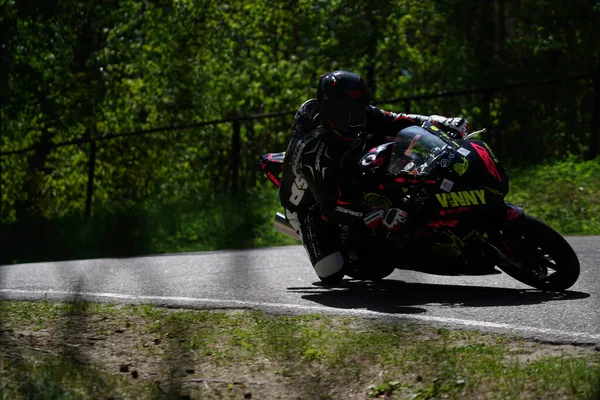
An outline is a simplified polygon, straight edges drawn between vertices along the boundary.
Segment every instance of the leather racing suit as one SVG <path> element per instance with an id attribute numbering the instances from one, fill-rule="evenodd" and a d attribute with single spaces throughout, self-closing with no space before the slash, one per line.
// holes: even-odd
<path id="1" fill-rule="evenodd" d="M 413 125 L 420 125 L 433 117 L 421 115 L 396 113 L 381 110 L 374 106 L 368 106 L 364 131 L 353 141 L 345 140 L 326 128 L 320 121 L 316 99 L 311 99 L 301 105 L 295 115 L 292 127 L 292 137 L 286 150 L 279 194 L 280 201 L 285 210 L 287 218 L 301 236 L 303 244 L 316 273 L 323 282 L 335 284 L 344 276 L 345 265 L 350 262 L 348 253 L 342 249 L 339 225 L 354 226 L 365 224 L 364 218 L 371 210 L 358 203 L 352 185 L 352 175 L 361 156 L 369 149 L 387 141 L 386 136 L 394 137 L 400 130 Z M 447 118 L 435 116 L 438 120 Z"/>

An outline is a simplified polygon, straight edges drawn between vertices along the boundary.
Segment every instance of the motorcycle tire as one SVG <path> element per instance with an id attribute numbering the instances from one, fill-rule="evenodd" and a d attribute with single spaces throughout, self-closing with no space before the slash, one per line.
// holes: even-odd
<path id="1" fill-rule="evenodd" d="M 531 216 L 525 214 L 521 219 L 503 230 L 502 243 L 496 245 L 507 255 L 514 260 L 523 264 L 521 269 L 497 266 L 510 276 L 523 283 L 541 290 L 559 292 L 567 289 L 574 285 L 580 275 L 580 263 L 574 251 L 568 242 L 555 230 L 543 222 Z M 555 271 L 549 274 L 550 270 Z"/>
<path id="2" fill-rule="evenodd" d="M 368 270 L 364 270 L 366 267 L 354 269 L 350 266 L 346 272 L 345 270 L 345 275 L 351 278 L 351 279 L 369 281 L 374 281 L 372 282 L 380 281 L 384 279 L 393 273 L 395 269 L 396 269 L 394 265 L 386 264 L 381 265 L 372 265 L 367 267 Z"/>
<path id="3" fill-rule="evenodd" d="M 344 273 L 348 277 L 355 280 L 372 281 L 374 282 L 382 280 L 391 274 L 397 267 L 384 256 L 385 253 L 368 231 L 350 230 L 347 226 L 342 232 L 342 241 L 345 253 L 356 252 L 358 257 L 355 259 L 364 260 L 355 262 L 349 261 Z M 347 256 L 348 259 L 352 258 Z"/>

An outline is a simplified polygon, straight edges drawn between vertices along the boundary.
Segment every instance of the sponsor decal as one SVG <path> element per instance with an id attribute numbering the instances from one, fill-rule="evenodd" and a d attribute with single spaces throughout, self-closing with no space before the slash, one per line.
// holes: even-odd
<path id="1" fill-rule="evenodd" d="M 484 187 L 486 191 L 487 191 L 494 194 L 499 195 L 506 195 L 507 193 L 488 186 Z"/>
<path id="2" fill-rule="evenodd" d="M 339 206 L 335 208 L 335 211 L 341 212 L 347 214 L 358 217 L 362 217 L 364 213 L 353 211 Z"/>
<path id="3" fill-rule="evenodd" d="M 440 188 L 445 191 L 449 193 L 452 189 L 454 184 L 455 183 L 447 179 L 444 179 L 441 184 Z"/>
<path id="4" fill-rule="evenodd" d="M 446 227 L 456 227 L 459 222 L 459 220 L 439 220 L 437 221 L 430 221 L 428 224 L 429 227 L 439 228 Z"/>
<path id="5" fill-rule="evenodd" d="M 462 253 L 462 248 L 464 248 L 465 244 L 476 233 L 474 230 L 465 235 L 464 237 L 460 238 L 450 231 L 446 231 L 442 232 L 451 239 L 451 244 L 437 243 L 433 246 L 433 250 L 438 253 L 448 257 L 454 258 L 459 257 Z"/>
<path id="6" fill-rule="evenodd" d="M 443 208 L 454 207 L 477 205 L 482 205 L 486 204 L 485 194 L 485 190 L 469 190 L 467 191 L 462 191 L 447 193 L 439 193 L 435 194 L 437 199 Z"/>
<path id="7" fill-rule="evenodd" d="M 395 182 L 400 183 L 410 183 L 414 184 L 423 183 L 423 182 L 427 184 L 436 184 L 439 182 L 438 181 L 434 179 L 424 180 L 426 181 L 415 179 L 408 179 L 403 177 L 399 177 L 395 179 Z M 382 187 L 379 188 L 382 189 Z"/>
<path id="8" fill-rule="evenodd" d="M 485 143 L 483 143 L 485 147 L 491 156 L 495 163 L 498 163 L 499 161 L 492 150 L 491 149 L 488 145 L 488 144 L 484 142 Z"/>
<path id="9" fill-rule="evenodd" d="M 459 237 L 458 237 L 451 232 L 443 232 L 448 236 L 449 236 L 452 242 L 451 244 L 436 243 L 433 247 L 433 250 L 438 253 L 448 257 L 453 258 L 459 257 L 462 253 L 461 249 L 464 247 L 464 244 Z"/>
<path id="10" fill-rule="evenodd" d="M 298 206 L 302 199 L 304 195 L 305 191 L 308 187 L 308 184 L 305 178 L 299 175 L 295 179 L 293 185 L 291 189 L 291 195 L 289 201 L 294 205 Z"/>
<path id="11" fill-rule="evenodd" d="M 493 159 L 492 158 L 485 148 L 475 143 L 471 143 L 471 145 L 476 151 L 484 163 L 487 169 L 489 174 L 498 179 L 498 181 L 502 182 L 502 178 Z"/>
<path id="12" fill-rule="evenodd" d="M 470 151 L 462 147 L 461 147 L 456 151 L 463 156 L 466 156 L 470 154 Z"/>
<path id="13" fill-rule="evenodd" d="M 318 171 L 320 170 L 321 158 L 324 150 L 326 146 L 325 143 L 321 142 L 318 149 L 316 159 L 315 165 L 315 169 Z"/>
<path id="14" fill-rule="evenodd" d="M 469 165 L 468 161 L 466 157 L 462 157 L 463 162 L 461 163 L 456 163 L 453 168 L 454 168 L 454 171 L 460 176 L 462 176 L 466 171 Z"/>
<path id="15" fill-rule="evenodd" d="M 439 211 L 439 215 L 442 216 L 453 214 L 457 214 L 466 212 L 470 210 L 472 208 L 468 207 L 459 207 L 457 208 L 453 208 L 445 210 L 443 209 Z"/>
<path id="16" fill-rule="evenodd" d="M 305 220 L 305 222 L 300 229 L 301 233 L 302 241 L 306 248 L 309 254 L 311 261 L 317 260 L 322 257 L 322 252 L 317 239 L 316 228 L 315 222 L 312 216 Z"/>
<path id="17" fill-rule="evenodd" d="M 364 90 L 355 90 L 353 91 L 349 91 L 347 94 L 348 97 L 351 98 L 358 98 L 362 96 L 365 93 Z"/>
<path id="18" fill-rule="evenodd" d="M 444 158 L 445 159 L 440 160 L 440 165 L 444 168 L 448 168 L 450 164 L 450 161 L 448 159 Z"/>
<path id="19" fill-rule="evenodd" d="M 387 208 L 391 207 L 392 203 L 388 198 L 379 194 L 375 193 L 367 193 L 364 197 L 364 201 L 366 205 L 373 207 L 382 208 Z"/>

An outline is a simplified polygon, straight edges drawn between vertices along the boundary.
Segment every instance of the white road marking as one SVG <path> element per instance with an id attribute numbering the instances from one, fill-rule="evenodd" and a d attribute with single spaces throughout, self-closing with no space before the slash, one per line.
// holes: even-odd
<path id="1" fill-rule="evenodd" d="M 547 335 L 555 337 L 566 337 L 589 340 L 600 342 L 600 334 L 594 334 L 582 332 L 575 332 L 491 322 L 421 315 L 401 314 L 393 314 L 361 309 L 333 309 L 329 307 L 289 304 L 266 303 L 237 300 L 225 300 L 185 297 L 155 296 L 140 296 L 112 293 L 75 292 L 57 291 L 47 291 L 0 289 L 0 298 L 10 299 L 29 298 L 70 301 L 74 300 L 97 299 L 101 301 L 126 301 L 132 304 L 151 304 L 156 306 L 167 305 L 179 305 L 185 307 L 206 307 L 222 309 L 226 308 L 269 309 L 283 309 L 334 314 L 342 314 L 367 317 L 382 316 L 389 318 L 407 319 L 415 321 L 444 324 L 459 325 L 466 327 L 470 327 Z"/>

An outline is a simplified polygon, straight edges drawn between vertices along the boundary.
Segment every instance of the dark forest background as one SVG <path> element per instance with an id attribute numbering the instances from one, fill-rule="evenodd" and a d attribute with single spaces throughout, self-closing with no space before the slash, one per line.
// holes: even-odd
<path id="1" fill-rule="evenodd" d="M 126 255 L 143 252 L 234 247 L 274 243 L 263 227 L 277 205 L 268 182 L 260 176 L 255 164 L 261 153 L 285 150 L 293 112 L 305 99 L 313 97 L 320 74 L 335 69 L 353 70 L 365 78 L 378 106 L 392 111 L 467 117 L 475 129 L 488 128 L 484 137 L 509 168 L 521 168 L 569 159 L 596 160 L 599 154 L 600 62 L 600 0 L 362 0 L 216 1 L 204 0 L 0 1 L 0 12 L 0 156 L 1 175 L 0 232 L 3 250 L 2 262 L 41 258 L 66 258 L 79 256 Z"/>

